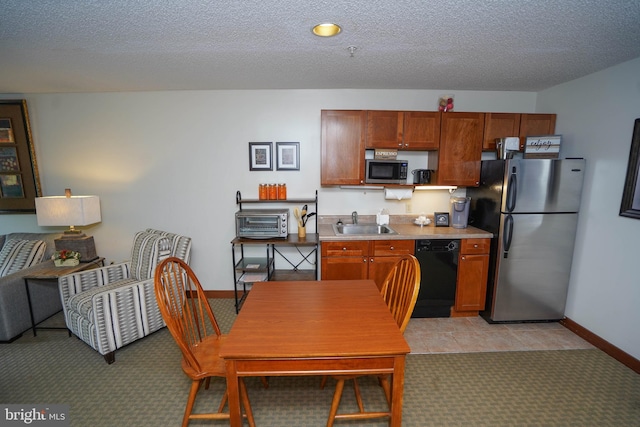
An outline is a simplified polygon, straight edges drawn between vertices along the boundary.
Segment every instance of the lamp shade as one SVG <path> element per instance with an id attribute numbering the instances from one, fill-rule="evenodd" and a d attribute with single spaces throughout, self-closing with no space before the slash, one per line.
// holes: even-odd
<path id="1" fill-rule="evenodd" d="M 39 197 L 35 199 L 37 222 L 39 226 L 83 226 L 101 222 L 100 203 L 98 196 L 51 196 L 49 197 Z"/>

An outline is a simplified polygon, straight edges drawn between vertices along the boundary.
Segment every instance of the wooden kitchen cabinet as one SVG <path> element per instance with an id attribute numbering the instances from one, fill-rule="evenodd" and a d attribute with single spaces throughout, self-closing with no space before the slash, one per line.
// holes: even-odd
<path id="1" fill-rule="evenodd" d="M 357 241 L 338 241 L 322 242 L 321 247 L 322 258 L 321 275 L 322 280 L 342 280 L 365 279 L 369 278 L 374 280 L 379 289 L 389 272 L 402 255 L 414 253 L 415 244 L 413 240 L 379 240 L 369 241 L 359 240 Z"/>
<path id="2" fill-rule="evenodd" d="M 519 136 L 520 126 L 521 114 L 517 113 L 485 113 L 484 132 L 482 151 L 496 151 L 496 146 L 495 139 L 500 138 Z"/>
<path id="3" fill-rule="evenodd" d="M 367 115 L 366 148 L 382 148 L 401 149 L 403 146 L 402 135 L 403 137 L 403 113 L 399 111 L 367 111 L 366 114 Z"/>
<path id="4" fill-rule="evenodd" d="M 370 253 L 368 278 L 373 279 L 376 283 L 379 289 L 380 289 L 386 277 L 396 263 L 400 260 L 403 255 L 410 254 L 414 255 L 415 249 L 415 241 L 411 240 L 376 240 L 370 242 Z"/>
<path id="5" fill-rule="evenodd" d="M 321 110 L 321 185 L 357 185 L 364 184 L 365 144 L 366 111 L 360 110 Z"/>
<path id="6" fill-rule="evenodd" d="M 477 316 L 480 310 L 484 310 L 485 306 L 488 273 L 490 245 L 490 239 L 462 239 L 459 256 L 455 304 L 451 314 L 453 317 L 460 316 Z"/>
<path id="7" fill-rule="evenodd" d="M 522 114 L 521 116 L 519 133 L 520 141 L 520 151 L 523 151 L 526 141 L 527 136 L 555 135 L 556 114 Z"/>
<path id="8" fill-rule="evenodd" d="M 523 151 L 526 140 L 526 136 L 549 135 L 553 135 L 555 131 L 556 114 L 551 114 L 485 113 L 483 151 L 493 151 L 496 149 L 495 142 L 495 138 L 502 138 L 512 136 L 520 136 L 520 151 Z"/>
<path id="9" fill-rule="evenodd" d="M 479 185 L 484 127 L 484 113 L 448 112 L 441 115 L 441 125 L 440 146 L 436 156 L 429 156 L 430 169 L 437 169 L 436 176 L 437 185 L 472 186 Z"/>
<path id="10" fill-rule="evenodd" d="M 369 110 L 367 114 L 367 125 L 366 148 L 383 148 L 419 151 L 439 149 L 441 112 L 378 111 Z"/>
<path id="11" fill-rule="evenodd" d="M 440 144 L 441 118 L 442 114 L 439 112 L 404 112 L 404 148 L 407 150 L 438 150 Z"/>
<path id="12" fill-rule="evenodd" d="M 526 136 L 551 135 L 555 133 L 556 114 L 439 112 L 368 110 L 321 110 L 321 185 L 363 185 L 365 176 L 365 149 L 381 148 L 430 152 L 427 159 L 428 169 L 433 169 L 432 183 L 439 185 L 464 186 L 475 186 L 479 185 L 480 165 L 482 151 L 495 151 L 495 138 L 519 135 L 520 139 L 520 151 L 524 149 Z"/>

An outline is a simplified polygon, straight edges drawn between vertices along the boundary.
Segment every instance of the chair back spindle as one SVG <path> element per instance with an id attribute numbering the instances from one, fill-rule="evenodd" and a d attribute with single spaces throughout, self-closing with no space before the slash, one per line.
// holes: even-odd
<path id="1" fill-rule="evenodd" d="M 381 293 L 400 329 L 404 333 L 409 321 L 417 300 L 421 275 L 419 261 L 412 255 L 406 255 L 396 263 L 385 279 L 382 286 Z"/>

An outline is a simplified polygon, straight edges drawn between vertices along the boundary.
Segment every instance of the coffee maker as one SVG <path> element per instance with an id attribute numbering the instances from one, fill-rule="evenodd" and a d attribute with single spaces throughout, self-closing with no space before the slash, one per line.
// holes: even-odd
<path id="1" fill-rule="evenodd" d="M 451 226 L 454 228 L 467 228 L 469 210 L 470 206 L 471 197 L 450 197 L 450 208 Z"/>

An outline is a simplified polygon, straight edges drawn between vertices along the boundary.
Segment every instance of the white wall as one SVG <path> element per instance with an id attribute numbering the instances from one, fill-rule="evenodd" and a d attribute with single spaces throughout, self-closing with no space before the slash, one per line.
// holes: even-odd
<path id="1" fill-rule="evenodd" d="M 320 187 L 320 109 L 388 109 L 435 110 L 441 91 L 294 90 L 290 91 L 218 91 L 79 94 L 43 94 L 2 97 L 27 98 L 44 195 L 62 195 L 65 188 L 72 188 L 75 195 L 95 194 L 101 197 L 102 223 L 84 229 L 95 238 L 98 253 L 115 262 L 128 259 L 133 232 L 150 226 L 193 237 L 193 267 L 207 289 L 224 290 L 233 289 L 230 241 L 234 238 L 235 193 L 239 189 L 245 198 L 257 198 L 258 184 L 262 182 L 286 182 L 289 198 L 312 197 L 319 188 L 320 213 L 350 216 L 352 210 L 371 215 L 384 206 L 394 213 L 406 213 L 405 202 L 384 202 L 381 191 L 369 192 Z M 249 172 L 248 145 L 250 141 L 300 141 L 301 171 Z M 463 111 L 534 111 L 536 94 L 512 92 L 504 93 L 456 92 L 456 109 Z M 416 195 L 411 205 L 412 212 L 448 210 L 449 192 Z M 34 215 L 5 215 L 0 218 L 0 233 L 39 230 Z"/>
<path id="2" fill-rule="evenodd" d="M 640 117 L 640 58 L 550 89 L 538 94 L 538 111 L 558 112 L 556 132 L 563 135 L 562 156 L 581 156 L 587 159 L 585 182 L 566 315 L 568 317 L 636 358 L 640 358 L 640 335 L 637 330 L 640 320 L 640 269 L 635 264 L 639 262 L 640 220 L 618 216 L 626 173 L 634 120 Z"/>

